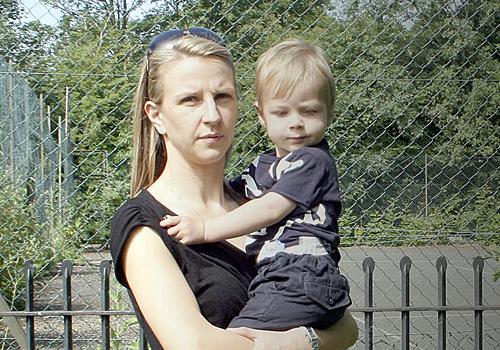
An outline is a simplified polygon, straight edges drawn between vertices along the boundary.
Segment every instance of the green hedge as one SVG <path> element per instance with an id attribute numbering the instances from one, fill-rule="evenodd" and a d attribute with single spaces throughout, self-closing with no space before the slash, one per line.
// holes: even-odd
<path id="1" fill-rule="evenodd" d="M 35 205 L 26 200 L 26 188 L 21 185 L 14 185 L 10 179 L 0 173 L 0 205 L 2 212 L 0 216 L 0 290 L 3 295 L 13 307 L 22 307 L 23 298 L 18 298 L 25 285 L 23 269 L 26 260 L 31 259 L 36 267 L 36 275 L 46 274 L 54 264 L 66 258 L 76 258 L 78 239 L 77 240 L 78 224 L 74 223 L 64 225 L 43 223 L 39 222 L 37 218 Z"/>

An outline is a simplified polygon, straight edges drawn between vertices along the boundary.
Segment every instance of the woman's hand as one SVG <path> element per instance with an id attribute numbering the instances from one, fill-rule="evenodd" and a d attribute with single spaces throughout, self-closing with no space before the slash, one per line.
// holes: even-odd
<path id="1" fill-rule="evenodd" d="M 168 215 L 160 221 L 160 226 L 164 227 L 168 227 L 167 234 L 176 240 L 184 244 L 197 244 L 205 242 L 205 229 L 204 220 L 200 218 L 191 217 L 185 216 L 172 216 Z"/>
<path id="2" fill-rule="evenodd" d="M 311 350 L 311 345 L 303 327 L 296 328 L 286 331 L 273 331 L 259 330 L 243 327 L 239 328 L 228 328 L 227 330 L 244 337 L 248 338 L 254 342 L 253 350 Z"/>

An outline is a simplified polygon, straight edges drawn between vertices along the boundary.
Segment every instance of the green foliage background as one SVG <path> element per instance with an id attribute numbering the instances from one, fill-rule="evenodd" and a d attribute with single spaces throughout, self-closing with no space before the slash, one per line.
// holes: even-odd
<path id="1" fill-rule="evenodd" d="M 148 43 L 156 34 L 173 27 L 207 26 L 223 35 L 234 57 L 240 94 L 240 115 L 235 142 L 227 174 L 234 176 L 259 153 L 271 146 L 257 122 L 252 105 L 254 63 L 262 52 L 284 38 L 299 37 L 317 44 L 325 49 L 338 82 L 337 111 L 327 136 L 338 163 L 344 204 L 341 232 L 345 237 L 342 244 L 414 244 L 447 243 L 452 239 L 479 240 L 488 244 L 498 244 L 500 213 L 498 158 L 500 136 L 498 115 L 500 70 L 498 50 L 499 3 L 494 0 L 452 2 L 444 0 L 376 1 L 343 0 L 335 1 L 216 1 L 194 0 L 105 2 L 50 0 L 41 1 L 60 10 L 62 16 L 55 26 L 26 20 L 26 14 L 17 0 L 0 0 L 0 55 L 10 62 L 52 109 L 53 121 L 64 112 L 65 86 L 71 91 L 71 134 L 74 150 L 76 192 L 65 205 L 68 209 L 63 224 L 48 231 L 47 224 L 34 221 L 33 207 L 23 199 L 23 185 L 11 186 L 1 181 L 0 202 L 6 209 L 0 225 L 1 248 L 4 264 L 18 268 L 24 258 L 57 261 L 74 247 L 61 249 L 57 239 L 43 240 L 44 236 L 69 238 L 78 247 L 91 243 L 105 246 L 109 237 L 109 221 L 116 209 L 128 195 L 131 125 L 129 112 L 140 61 Z M 3 275 L 8 270 L 2 266 L 2 289 L 19 285 Z"/>

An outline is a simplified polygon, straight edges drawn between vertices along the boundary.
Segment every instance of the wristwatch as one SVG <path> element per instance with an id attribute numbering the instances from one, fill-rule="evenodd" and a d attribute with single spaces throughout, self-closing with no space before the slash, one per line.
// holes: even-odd
<path id="1" fill-rule="evenodd" d="M 317 335 L 315 331 L 312 327 L 304 327 L 306 332 L 306 334 L 310 342 L 312 350 L 320 350 L 319 344 L 319 340 Z"/>

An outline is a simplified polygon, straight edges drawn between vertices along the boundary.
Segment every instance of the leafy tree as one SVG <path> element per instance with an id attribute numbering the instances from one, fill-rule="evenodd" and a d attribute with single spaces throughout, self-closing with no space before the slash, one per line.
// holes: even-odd
<path id="1" fill-rule="evenodd" d="M 347 208 L 358 217 L 360 226 L 370 222 L 369 212 L 414 201 L 418 205 L 399 208 L 419 216 L 418 177 L 423 174 L 406 159 L 422 159 L 423 152 L 429 155 L 431 163 L 443 164 L 444 158 L 452 158 L 452 166 L 468 162 L 473 157 L 491 157 L 499 147 L 498 118 L 498 35 L 498 12 L 494 0 L 457 2 L 421 0 L 408 1 L 366 0 L 319 1 L 252 0 L 230 1 L 185 0 L 153 1 L 155 7 L 138 16 L 143 0 L 93 2 L 89 1 L 45 0 L 64 14 L 57 26 L 51 27 L 35 22 L 23 24 L 21 11 L 17 1 L 1 1 L 0 23 L 1 51 L 23 69 L 47 74 L 29 75 L 30 82 L 52 107 L 53 129 L 58 115 L 64 114 L 65 86 L 71 93 L 71 128 L 78 187 L 76 204 L 87 221 L 85 236 L 92 237 L 104 226 L 116 205 L 126 196 L 130 139 L 129 109 L 141 59 L 147 44 L 154 35 L 173 27 L 207 26 L 223 35 L 234 58 L 241 103 L 237 134 L 229 167 L 230 175 L 240 170 L 258 153 L 271 146 L 258 124 L 254 107 L 254 65 L 259 55 L 276 42 L 291 37 L 300 37 L 317 44 L 325 49 L 338 82 L 337 110 L 328 137 L 340 166 Z M 455 200 L 437 197 L 434 204 L 456 209 Z M 450 197 L 453 189 L 444 185 L 442 191 Z M 412 173 L 413 179 L 404 178 L 404 173 Z M 475 187 L 478 177 L 469 179 Z M 400 197 L 403 191 L 408 192 L 408 198 Z"/>
<path id="2" fill-rule="evenodd" d="M 87 21 L 89 18 L 91 23 L 97 28 L 102 28 L 104 23 L 104 28 L 114 28 L 123 29 L 127 28 L 131 14 L 142 6 L 147 1 L 143 0 L 128 0 L 92 1 L 51 0 L 43 0 L 49 5 L 61 11 L 65 17 L 74 19 L 78 22 Z"/>
<path id="3" fill-rule="evenodd" d="M 8 61 L 12 61 L 14 56 L 14 52 L 16 48 L 16 44 L 18 41 L 19 32 L 15 29 L 20 25 L 23 14 L 21 9 L 17 0 L 0 0 L 0 36 L 1 40 L 0 49 L 0 56 L 4 57 Z"/>
<path id="4" fill-rule="evenodd" d="M 29 71 L 37 62 L 40 58 L 50 55 L 51 40 L 54 34 L 52 26 L 42 24 L 38 21 L 24 22 L 25 14 L 23 9 L 17 0 L 0 0 L 0 56 L 10 63 L 15 64 L 18 71 Z"/>

